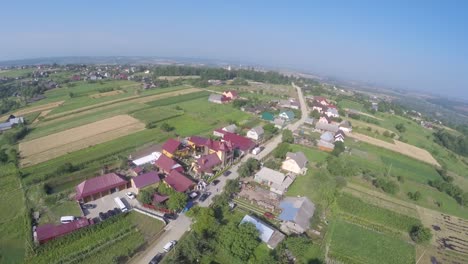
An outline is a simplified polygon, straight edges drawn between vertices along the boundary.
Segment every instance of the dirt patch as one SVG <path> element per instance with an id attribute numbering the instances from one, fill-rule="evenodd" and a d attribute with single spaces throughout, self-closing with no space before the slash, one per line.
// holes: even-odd
<path id="1" fill-rule="evenodd" d="M 52 111 L 52 109 L 47 110 L 43 111 L 42 111 L 39 115 L 33 122 L 32 124 L 34 124 L 38 122 L 39 122 L 39 121 L 41 117 L 45 117 L 46 115 Z"/>
<path id="2" fill-rule="evenodd" d="M 21 163 L 22 166 L 29 166 L 55 158 L 70 152 L 76 151 L 84 148 L 108 141 L 145 129 L 145 125 L 138 120 L 128 115 L 120 115 L 114 117 L 95 122 L 36 139 L 20 143 L 19 148 L 20 154 L 22 158 Z"/>
<path id="3" fill-rule="evenodd" d="M 42 111 L 49 110 L 59 106 L 63 104 L 65 102 L 63 101 L 58 101 L 56 102 L 50 103 L 32 107 L 30 107 L 23 109 L 17 111 L 12 114 L 16 116 L 21 116 L 32 113 Z M 8 117 L 10 115 L 5 115 L 0 118 L 0 119 L 4 119 Z"/>
<path id="4" fill-rule="evenodd" d="M 372 137 L 357 133 L 347 133 L 347 136 L 374 145 L 394 151 L 413 158 L 430 164 L 435 165 L 440 167 L 440 165 L 432 156 L 428 151 L 412 145 L 396 140 L 395 139 L 393 144 L 388 142 L 383 141 Z"/>
<path id="5" fill-rule="evenodd" d="M 89 95 L 89 97 L 94 99 L 104 97 L 116 95 L 124 93 L 124 91 L 120 90 L 115 90 L 113 91 L 106 92 L 95 94 Z"/>

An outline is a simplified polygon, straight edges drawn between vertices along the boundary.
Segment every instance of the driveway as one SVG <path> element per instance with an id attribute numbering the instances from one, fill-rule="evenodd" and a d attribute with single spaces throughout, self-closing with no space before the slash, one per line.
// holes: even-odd
<path id="1" fill-rule="evenodd" d="M 118 207 L 114 200 L 115 197 L 120 197 L 123 202 L 129 210 L 135 206 L 139 205 L 139 202 L 135 199 L 129 199 L 126 195 L 127 192 L 135 192 L 134 188 L 127 188 L 129 189 L 122 190 L 103 197 L 94 201 L 89 202 L 86 204 L 93 204 L 97 206 L 92 209 L 83 209 L 84 214 L 88 218 L 92 218 L 99 217 L 99 212 L 106 212 L 117 207 Z"/>
<path id="2" fill-rule="evenodd" d="M 163 251 L 163 246 L 171 240 L 179 240 L 186 231 L 190 230 L 191 219 L 182 214 L 175 220 L 170 222 L 165 228 L 165 233 L 151 246 L 145 251 L 131 259 L 129 263 L 148 263 L 157 254 Z M 243 157 L 239 163 L 230 168 L 231 174 L 227 176 L 222 176 L 218 177 L 219 183 L 214 187 L 211 183 L 206 190 L 212 193 L 204 202 L 198 202 L 198 206 L 207 207 L 211 205 L 213 197 L 221 193 L 228 179 L 236 179 L 239 175 L 237 171 L 241 164 L 251 157 L 258 159 L 263 159 L 281 143 L 281 135 L 278 135 L 264 145 L 264 150 L 256 155 L 249 154 Z M 303 96 L 301 88 L 297 86 L 293 83 L 292 85 L 297 89 L 299 100 L 301 106 L 302 116 L 300 120 L 295 123 L 288 126 L 288 129 L 294 130 L 304 123 L 308 115 L 307 107 Z"/>

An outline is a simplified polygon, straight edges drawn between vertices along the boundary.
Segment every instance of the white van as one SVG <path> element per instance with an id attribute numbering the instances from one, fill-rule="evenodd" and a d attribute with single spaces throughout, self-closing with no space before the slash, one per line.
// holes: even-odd
<path id="1" fill-rule="evenodd" d="M 72 216 L 62 216 L 60 219 L 61 223 L 64 224 L 72 222 L 76 220 L 76 217 Z"/>
<path id="2" fill-rule="evenodd" d="M 122 212 L 127 212 L 128 210 L 126 206 L 124 204 L 119 197 L 115 197 L 114 200 L 119 207 Z"/>
<path id="3" fill-rule="evenodd" d="M 169 242 L 163 247 L 163 250 L 166 252 L 168 252 L 175 246 L 177 242 L 176 240 L 173 240 Z"/>

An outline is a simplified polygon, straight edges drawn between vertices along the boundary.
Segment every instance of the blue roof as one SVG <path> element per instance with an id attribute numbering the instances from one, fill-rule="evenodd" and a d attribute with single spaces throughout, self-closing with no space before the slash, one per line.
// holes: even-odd
<path id="1" fill-rule="evenodd" d="M 295 115 L 293 111 L 287 110 L 289 111 L 285 111 L 283 112 L 287 115 L 289 119 L 294 119 Z"/>
<path id="2" fill-rule="evenodd" d="M 288 201 L 283 201 L 280 203 L 280 207 L 283 209 L 281 214 L 279 215 L 279 219 L 283 220 L 284 221 L 293 221 L 296 215 L 299 210 L 299 208 L 295 208 L 293 203 Z"/>
<path id="3" fill-rule="evenodd" d="M 249 215 L 245 215 L 241 222 L 241 224 L 246 222 L 254 224 L 256 228 L 259 232 L 260 234 L 260 238 L 263 242 L 268 243 L 274 232 L 274 230 L 270 227 L 265 224 L 256 218 Z"/>

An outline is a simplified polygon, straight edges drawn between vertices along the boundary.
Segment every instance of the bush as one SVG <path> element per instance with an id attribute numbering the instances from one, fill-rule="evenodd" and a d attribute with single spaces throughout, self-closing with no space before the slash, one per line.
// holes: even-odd
<path id="1" fill-rule="evenodd" d="M 424 227 L 423 225 L 419 224 L 420 225 L 415 225 L 410 232 L 410 236 L 414 242 L 421 244 L 422 243 L 426 243 L 430 241 L 432 237 L 432 234 L 429 228 Z"/>
<path id="2" fill-rule="evenodd" d="M 281 143 L 280 143 L 277 148 L 273 151 L 273 156 L 276 158 L 280 159 L 284 159 L 286 156 L 287 152 L 291 151 L 290 150 L 290 147 L 288 143 L 283 143 L 285 142 Z"/>
<path id="3" fill-rule="evenodd" d="M 161 129 L 166 132 L 169 132 L 174 130 L 176 128 L 172 126 L 165 122 L 166 123 L 161 124 Z"/>
<path id="4" fill-rule="evenodd" d="M 412 192 L 408 192 L 408 194 L 407 194 L 409 198 L 415 201 L 417 201 L 421 199 L 421 193 L 418 191 L 417 191 L 413 193 Z"/>
<path id="5" fill-rule="evenodd" d="M 399 187 L 397 183 L 391 180 L 386 180 L 382 178 L 378 178 L 373 181 L 373 185 L 378 188 L 382 189 L 383 191 L 391 194 L 395 194 L 399 191 Z"/>

